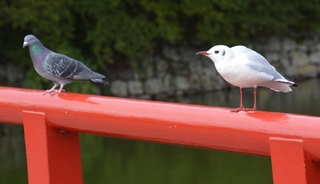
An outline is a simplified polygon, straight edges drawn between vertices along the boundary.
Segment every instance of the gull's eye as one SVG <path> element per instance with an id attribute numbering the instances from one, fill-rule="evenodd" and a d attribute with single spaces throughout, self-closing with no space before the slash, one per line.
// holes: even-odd
<path id="1" fill-rule="evenodd" d="M 216 54 L 218 54 L 220 52 L 217 50 L 213 52 Z"/>

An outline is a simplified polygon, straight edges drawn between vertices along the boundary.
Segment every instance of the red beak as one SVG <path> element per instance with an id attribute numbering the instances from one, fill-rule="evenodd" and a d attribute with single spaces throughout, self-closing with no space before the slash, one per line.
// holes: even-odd
<path id="1" fill-rule="evenodd" d="M 208 55 L 207 51 L 201 51 L 196 53 L 197 55 L 201 54 L 200 55 L 208 56 L 209 54 Z"/>

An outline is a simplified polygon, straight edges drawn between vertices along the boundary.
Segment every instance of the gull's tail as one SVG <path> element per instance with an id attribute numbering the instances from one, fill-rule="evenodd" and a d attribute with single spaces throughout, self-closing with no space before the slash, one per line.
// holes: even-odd
<path id="1" fill-rule="evenodd" d="M 278 79 L 276 80 L 267 82 L 260 85 L 258 86 L 266 87 L 278 92 L 288 92 L 292 91 L 291 87 L 297 87 L 298 85 L 291 81 L 284 79 Z"/>

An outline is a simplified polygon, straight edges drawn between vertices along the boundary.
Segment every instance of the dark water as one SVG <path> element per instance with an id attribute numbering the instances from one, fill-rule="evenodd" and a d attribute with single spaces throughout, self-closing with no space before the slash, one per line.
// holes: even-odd
<path id="1" fill-rule="evenodd" d="M 185 147 L 129 140 L 125 140 L 112 138 L 89 135 L 81 135 L 81 142 L 84 183 L 89 184 L 119 183 L 155 184 L 159 183 L 174 184 L 200 184 L 204 183 L 227 184 L 234 183 L 257 184 L 272 184 L 272 175 L 270 159 L 266 157 L 255 156 L 210 150 L 189 148 Z M 299 83 L 299 87 L 293 89 L 294 91 L 290 93 L 277 93 L 267 89 L 260 88 L 258 92 L 258 109 L 266 111 L 277 111 L 320 116 L 320 80 L 311 80 Z M 23 135 L 7 133 L 6 136 L 0 136 L 0 183 L 27 183 L 27 178 L 25 152 L 24 148 Z M 169 99 L 166 101 L 195 104 L 203 104 L 211 106 L 236 107 L 239 105 L 239 90 L 236 89 L 228 91 L 200 94 L 189 96 Z M 253 101 L 252 90 L 245 90 L 245 105 L 251 108 Z"/>

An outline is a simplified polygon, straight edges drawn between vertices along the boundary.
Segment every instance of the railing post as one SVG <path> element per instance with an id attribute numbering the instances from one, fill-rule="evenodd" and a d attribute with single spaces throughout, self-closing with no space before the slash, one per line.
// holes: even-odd
<path id="1" fill-rule="evenodd" d="M 270 138 L 270 152 L 272 164 L 272 168 L 274 184 L 288 184 L 286 183 L 295 184 L 320 184 L 320 168 L 318 164 L 313 162 L 306 154 L 303 147 L 303 141 L 298 139 L 292 139 L 276 138 L 272 137 L 274 138 Z"/>
<path id="2" fill-rule="evenodd" d="M 82 172 L 80 151 L 79 138 L 79 133 L 67 131 L 65 132 L 49 126 L 46 121 L 45 114 L 31 111 L 23 111 L 23 120 L 25 140 L 27 161 L 28 177 L 29 184 L 71 184 L 69 183 L 78 184 L 82 184 Z"/>

